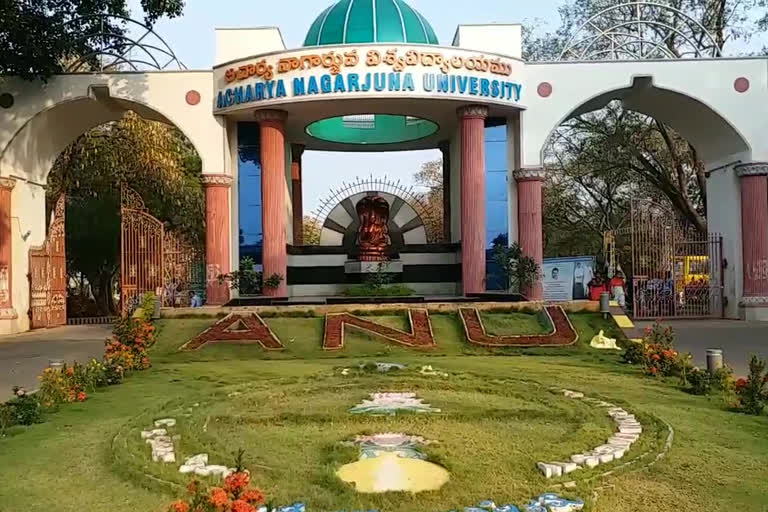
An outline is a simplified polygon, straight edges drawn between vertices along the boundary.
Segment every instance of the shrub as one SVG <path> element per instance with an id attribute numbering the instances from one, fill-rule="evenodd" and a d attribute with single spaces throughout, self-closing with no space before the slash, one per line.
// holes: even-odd
<path id="1" fill-rule="evenodd" d="M 713 373 L 696 367 L 692 368 L 685 376 L 691 393 L 698 395 L 706 395 L 715 392 L 730 392 L 733 388 L 732 370 L 727 366 L 717 370 Z"/>
<path id="2" fill-rule="evenodd" d="M 5 432 L 11 427 L 15 425 L 15 416 L 11 408 L 8 404 L 4 403 L 0 403 L 0 436 L 4 435 Z"/>
<path id="3" fill-rule="evenodd" d="M 240 269 L 227 274 L 222 274 L 218 276 L 219 283 L 229 282 L 230 288 L 238 290 L 243 295 L 262 295 L 265 289 L 274 289 L 279 287 L 284 278 L 282 275 L 275 273 L 265 279 L 262 272 L 256 270 L 256 263 L 251 257 L 243 257 L 240 262 Z"/>
<path id="4" fill-rule="evenodd" d="M 652 376 L 680 376 L 685 380 L 687 371 L 690 367 L 690 355 L 682 356 L 674 348 L 675 334 L 671 327 L 656 322 L 653 326 L 647 328 L 642 342 L 643 356 L 643 362 L 646 373 Z M 637 357 L 633 352 L 632 357 Z"/>
<path id="5" fill-rule="evenodd" d="M 137 318 L 131 317 L 119 318 L 115 324 L 112 337 L 106 341 L 105 348 L 104 365 L 116 368 L 112 373 L 121 373 L 150 368 L 150 361 L 147 350 L 155 343 L 155 327 L 141 315 Z"/>
<path id="6" fill-rule="evenodd" d="M 760 415 L 768 402 L 768 373 L 766 373 L 766 361 L 756 356 L 752 356 L 749 367 L 749 375 L 747 379 L 738 379 L 735 384 L 735 388 L 739 401 L 739 409 L 749 414 L 756 415 Z"/>
<path id="7" fill-rule="evenodd" d="M 9 421 L 9 426 L 16 424 L 26 426 L 41 422 L 42 416 L 42 411 L 40 403 L 36 397 L 27 393 L 23 388 L 17 387 L 13 388 L 14 397 L 5 404 L 8 409 L 6 413 L 7 417 L 5 421 Z"/>
<path id="8" fill-rule="evenodd" d="M 507 285 L 506 288 L 522 292 L 532 286 L 539 280 L 541 272 L 540 268 L 534 259 L 524 254 L 521 248 L 516 242 L 508 246 L 505 237 L 498 238 L 493 241 L 493 247 L 492 251 L 494 263 L 498 266 L 500 276 Z"/>
<path id="9" fill-rule="evenodd" d="M 645 359 L 645 344 L 641 341 L 634 341 L 630 340 L 627 346 L 623 355 L 623 361 L 629 364 L 635 365 L 644 363 Z"/>
<path id="10" fill-rule="evenodd" d="M 76 362 L 69 366 L 64 365 L 61 369 L 46 368 L 40 378 L 40 388 L 39 392 L 42 403 L 48 408 L 60 403 L 82 402 L 87 399 L 87 393 L 93 392 L 98 388 L 108 384 L 105 365 L 94 359 L 86 365 L 82 365 Z"/>

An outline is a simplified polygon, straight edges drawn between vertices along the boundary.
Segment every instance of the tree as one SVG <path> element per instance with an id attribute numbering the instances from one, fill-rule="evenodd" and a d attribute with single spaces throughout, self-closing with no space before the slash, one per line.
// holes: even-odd
<path id="1" fill-rule="evenodd" d="M 167 228 L 182 234 L 194 244 L 202 245 L 204 238 L 204 198 L 199 178 L 201 166 L 199 158 L 190 143 L 177 129 L 161 123 L 143 120 L 130 111 L 121 121 L 106 124 L 87 132 L 66 149 L 57 160 L 49 178 L 47 198 L 50 206 L 63 192 L 67 197 L 67 260 L 70 276 L 84 275 L 90 285 L 101 315 L 115 311 L 112 297 L 119 266 L 120 234 L 120 187 L 124 184 L 136 189 L 143 198 L 150 213 L 166 223 Z"/>
<path id="2" fill-rule="evenodd" d="M 0 55 L 0 75 L 15 75 L 28 79 L 40 77 L 47 78 L 61 70 L 61 63 L 95 53 L 104 41 L 114 40 L 114 36 L 123 35 L 126 30 L 124 24 L 115 19 L 106 19 L 93 16 L 101 14 L 128 17 L 127 0 L 0 0 Z M 175 17 L 181 15 L 184 5 L 184 0 L 141 0 L 145 22 L 149 27 L 162 16 Z M 95 57 L 90 64 L 97 64 Z"/>
<path id="3" fill-rule="evenodd" d="M 314 218 L 309 216 L 304 216 L 302 220 L 303 236 L 303 241 L 304 245 L 319 245 L 322 226 L 317 225 Z"/>
<path id="4" fill-rule="evenodd" d="M 425 192 L 417 194 L 417 198 L 423 202 L 426 206 L 423 221 L 424 222 L 428 241 L 443 241 L 443 163 L 441 159 L 437 159 L 423 163 L 420 171 L 414 174 L 414 179 L 417 185 L 426 189 Z"/>

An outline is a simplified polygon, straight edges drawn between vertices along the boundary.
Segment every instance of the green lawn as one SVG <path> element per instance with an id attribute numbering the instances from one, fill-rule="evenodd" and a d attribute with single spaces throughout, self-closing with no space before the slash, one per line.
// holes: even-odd
<path id="1" fill-rule="evenodd" d="M 186 480 L 173 469 L 152 462 L 137 433 L 158 417 L 175 416 L 182 439 L 176 448 L 180 456 L 207 451 L 214 463 L 226 463 L 235 449 L 243 447 L 256 484 L 282 504 L 303 499 L 310 510 L 367 509 L 396 512 L 421 510 L 437 512 L 458 509 L 484 498 L 519 504 L 563 480 L 546 481 L 534 468 L 535 460 L 554 459 L 595 446 L 612 433 L 612 422 L 599 411 L 553 393 L 550 389 L 565 387 L 610 400 L 636 413 L 648 430 L 628 458 L 660 451 L 668 422 L 677 432 L 671 452 L 652 468 L 623 471 L 604 479 L 584 481 L 596 472 L 577 473 L 578 487 L 562 493 L 587 500 L 588 510 L 602 512 L 731 510 L 768 511 L 768 417 L 751 417 L 726 411 L 716 397 L 694 397 L 677 389 L 675 382 L 661 382 L 641 376 L 638 370 L 619 363 L 619 355 L 591 350 L 586 344 L 598 329 L 611 328 L 596 314 L 570 315 L 581 337 L 574 348 L 488 350 L 467 346 L 454 315 L 431 315 L 438 348 L 427 353 L 408 351 L 357 333 L 348 336 L 346 349 L 337 353 L 321 352 L 322 319 L 276 318 L 265 319 L 287 346 L 284 353 L 263 353 L 258 347 L 212 346 L 193 353 L 179 353 L 176 348 L 210 324 L 211 320 L 163 320 L 153 356 L 154 368 L 91 397 L 86 403 L 66 406 L 41 425 L 13 430 L 0 444 L 0 512 L 72 511 L 161 512 Z M 356 494 L 333 476 L 336 467 L 356 459 L 355 449 L 339 447 L 338 442 L 362 432 L 405 431 L 441 441 L 427 449 L 427 456 L 449 469 L 452 479 L 441 491 L 413 496 L 393 493 L 371 497 Z M 353 417 L 345 412 L 372 391 L 412 390 L 443 411 L 433 416 Z M 356 372 L 342 377 L 340 368 L 378 360 L 406 363 L 415 368 L 426 363 L 452 374 L 448 379 L 421 376 L 415 371 L 382 375 Z M 534 315 L 484 315 L 488 329 L 547 331 Z M 403 316 L 377 318 L 394 326 L 405 324 Z"/>

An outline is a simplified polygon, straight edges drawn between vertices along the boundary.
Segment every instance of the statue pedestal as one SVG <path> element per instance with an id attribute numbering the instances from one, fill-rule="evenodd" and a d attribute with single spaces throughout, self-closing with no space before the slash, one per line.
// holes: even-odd
<path id="1" fill-rule="evenodd" d="M 375 262 L 377 261 L 365 261 L 349 260 L 345 262 L 345 274 L 374 274 L 380 271 L 379 267 L 381 264 L 381 272 L 391 274 L 401 274 L 403 271 L 403 264 L 402 260 L 394 260 Z"/>

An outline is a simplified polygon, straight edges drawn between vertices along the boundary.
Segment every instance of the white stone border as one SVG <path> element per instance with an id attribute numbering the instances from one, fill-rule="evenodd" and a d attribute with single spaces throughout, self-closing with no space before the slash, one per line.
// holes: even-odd
<path id="1" fill-rule="evenodd" d="M 176 460 L 173 441 L 180 436 L 169 436 L 167 429 L 176 426 L 176 420 L 172 418 L 167 418 L 154 421 L 154 425 L 155 429 L 142 431 L 140 435 L 145 442 L 151 446 L 151 455 L 153 462 L 171 463 L 175 463 Z"/>
<path id="2" fill-rule="evenodd" d="M 561 391 L 566 398 L 583 400 L 601 408 L 607 408 L 607 412 L 617 424 L 618 430 L 606 443 L 586 452 L 572 455 L 569 462 L 540 462 L 536 465 L 546 478 L 559 477 L 580 469 L 591 468 L 623 458 L 643 432 L 643 428 L 634 415 L 611 403 L 588 397 L 581 393 L 565 389 Z"/>

